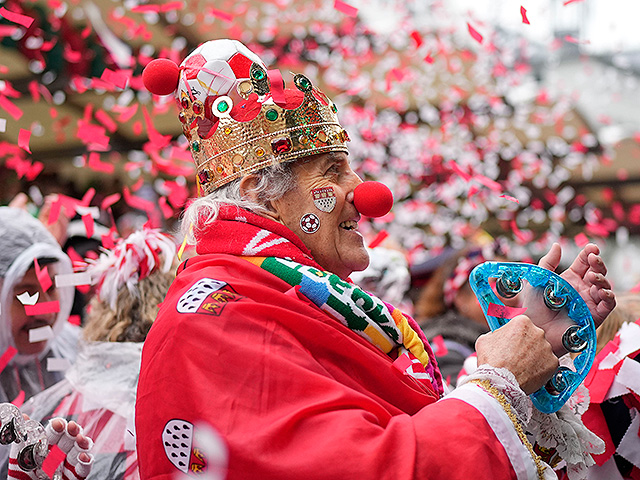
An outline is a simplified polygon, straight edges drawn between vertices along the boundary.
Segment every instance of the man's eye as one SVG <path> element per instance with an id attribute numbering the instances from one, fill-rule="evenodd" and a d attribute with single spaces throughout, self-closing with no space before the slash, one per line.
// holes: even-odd
<path id="1" fill-rule="evenodd" d="M 339 173 L 339 169 L 337 165 L 333 165 L 326 171 L 325 175 L 330 175 L 337 174 Z"/>

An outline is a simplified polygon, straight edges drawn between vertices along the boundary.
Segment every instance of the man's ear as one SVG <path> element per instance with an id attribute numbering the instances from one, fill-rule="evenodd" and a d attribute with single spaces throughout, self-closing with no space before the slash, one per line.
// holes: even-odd
<path id="1" fill-rule="evenodd" d="M 256 192 L 256 188 L 258 181 L 258 176 L 250 174 L 243 177 L 240 181 L 239 189 L 242 198 L 246 198 L 254 203 L 265 206 L 266 210 L 263 214 L 276 221 L 281 222 L 280 215 L 274 205 L 269 201 L 265 202 L 261 199 L 259 197 Z"/>

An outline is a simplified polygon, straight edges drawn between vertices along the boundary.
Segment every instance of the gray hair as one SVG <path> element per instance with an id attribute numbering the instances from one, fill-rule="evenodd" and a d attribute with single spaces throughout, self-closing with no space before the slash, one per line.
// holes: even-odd
<path id="1" fill-rule="evenodd" d="M 215 221 L 222 205 L 234 206 L 261 215 L 268 212 L 267 203 L 280 198 L 295 188 L 292 167 L 293 162 L 275 164 L 252 173 L 257 178 L 256 186 L 251 190 L 255 195 L 256 201 L 241 193 L 240 188 L 241 177 L 217 189 L 208 195 L 194 200 L 186 210 L 182 220 L 181 227 L 182 233 L 192 245 L 197 241 L 198 233 L 207 225 Z"/>

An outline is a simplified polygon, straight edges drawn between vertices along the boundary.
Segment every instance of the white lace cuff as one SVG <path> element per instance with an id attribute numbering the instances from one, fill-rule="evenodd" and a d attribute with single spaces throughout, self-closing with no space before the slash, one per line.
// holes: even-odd
<path id="1" fill-rule="evenodd" d="M 492 387 L 502 394 L 511 406 L 512 410 L 520 424 L 524 427 L 528 424 L 532 414 L 532 403 L 530 399 L 520 387 L 514 375 L 507 368 L 496 368 L 486 364 L 482 364 L 474 372 L 467 376 L 458 383 L 458 387 L 469 382 L 476 383 L 479 381 L 489 381 Z"/>

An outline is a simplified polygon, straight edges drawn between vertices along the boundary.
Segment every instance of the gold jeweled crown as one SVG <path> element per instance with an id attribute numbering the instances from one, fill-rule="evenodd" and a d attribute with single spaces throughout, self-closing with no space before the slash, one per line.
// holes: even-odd
<path id="1" fill-rule="evenodd" d="M 332 151 L 347 151 L 346 143 L 350 139 L 338 121 L 336 107 L 328 97 L 314 87 L 309 79 L 301 74 L 295 74 L 293 81 L 295 89 L 286 89 L 278 70 L 268 71 L 259 57 L 239 42 L 232 40 L 215 40 L 202 44 L 181 63 L 176 95 L 180 110 L 179 117 L 196 165 L 198 182 L 205 195 L 235 179 L 268 166 L 293 160 L 300 157 Z"/>

